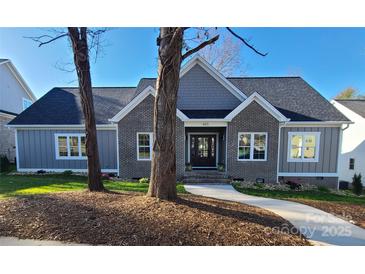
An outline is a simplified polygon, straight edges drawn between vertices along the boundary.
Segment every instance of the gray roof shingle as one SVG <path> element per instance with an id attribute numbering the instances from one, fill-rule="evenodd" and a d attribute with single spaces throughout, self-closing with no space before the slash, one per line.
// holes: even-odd
<path id="1" fill-rule="evenodd" d="M 335 101 L 336 101 L 349 109 L 353 111 L 357 114 L 365 118 L 365 99 L 335 99 Z"/>
<path id="2" fill-rule="evenodd" d="M 281 112 L 285 116 L 293 121 L 350 121 L 327 100 L 304 80 L 300 77 L 229 77 L 228 80 L 247 96 L 249 96 L 256 91 Z M 141 88 L 142 90 L 149 85 L 155 87 L 156 78 L 143 78 L 136 89 Z M 201 112 L 198 118 L 202 117 Z M 205 117 L 209 119 L 213 117 Z"/>
<path id="3" fill-rule="evenodd" d="M 241 77 L 227 79 L 249 97 L 253 92 L 257 92 L 267 100 L 283 114 L 292 121 L 349 121 L 344 115 L 300 77 Z M 84 120 L 78 88 L 54 88 L 37 101 L 29 108 L 24 111 L 8 124 L 17 125 L 37 124 L 41 125 L 52 124 L 56 125 L 79 124 L 83 124 Z M 94 102 L 97 124 L 109 124 L 108 120 L 114 116 L 124 107 L 137 95 L 149 86 L 155 87 L 156 78 L 142 78 L 136 87 L 107 87 L 93 88 Z M 228 114 L 229 110 L 188 111 L 182 110 L 190 118 L 223 118 Z"/>
<path id="4" fill-rule="evenodd" d="M 228 78 L 234 85 L 248 96 L 255 92 L 259 93 L 262 96 L 281 112 L 285 116 L 293 121 L 348 121 L 348 119 L 340 112 L 327 100 L 318 92 L 300 77 L 242 77 L 238 78 Z"/>
<path id="5" fill-rule="evenodd" d="M 78 88 L 54 88 L 43 96 L 30 107 L 24 111 L 8 124 L 13 125 L 26 125 L 30 124 L 45 125 L 61 125 L 84 124 L 84 118 Z M 93 88 L 93 92 L 95 115 L 97 124 L 109 124 L 108 120 L 118 113 L 121 109 L 129 103 L 135 95 L 136 88 L 132 87 L 118 87 L 104 88 Z"/>

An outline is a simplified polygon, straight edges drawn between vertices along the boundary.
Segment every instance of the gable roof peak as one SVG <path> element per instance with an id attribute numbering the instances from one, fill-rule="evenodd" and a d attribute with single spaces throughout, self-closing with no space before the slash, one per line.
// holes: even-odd
<path id="1" fill-rule="evenodd" d="M 267 111 L 275 118 L 280 122 L 288 122 L 291 120 L 286 117 L 269 102 L 262 96 L 257 92 L 254 92 L 244 101 L 225 117 L 225 119 L 231 120 L 235 117 L 240 113 L 253 102 L 257 103 Z"/>
<path id="2" fill-rule="evenodd" d="M 186 62 L 181 69 L 180 74 L 180 78 L 181 78 L 189 71 L 198 64 L 201 67 L 229 91 L 242 102 L 243 101 L 247 98 L 246 94 L 235 86 L 224 76 L 216 69 L 210 64 L 202 57 L 200 55 L 196 54 L 196 55 Z"/>

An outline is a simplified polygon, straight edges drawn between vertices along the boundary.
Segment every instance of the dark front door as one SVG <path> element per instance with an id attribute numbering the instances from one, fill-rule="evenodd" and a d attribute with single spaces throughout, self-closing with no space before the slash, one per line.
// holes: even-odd
<path id="1" fill-rule="evenodd" d="M 217 155 L 216 146 L 216 135 L 191 135 L 190 142 L 190 159 L 192 167 L 216 167 L 216 153 Z"/>

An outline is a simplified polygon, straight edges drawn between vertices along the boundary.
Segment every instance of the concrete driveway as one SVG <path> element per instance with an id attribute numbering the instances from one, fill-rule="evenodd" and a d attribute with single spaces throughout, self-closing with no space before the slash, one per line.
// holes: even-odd
<path id="1" fill-rule="evenodd" d="M 243 203 L 265 209 L 273 212 L 287 220 L 300 230 L 303 235 L 317 245 L 329 245 L 352 246 L 356 245 L 365 246 L 365 230 L 324 211 L 302 204 L 294 202 L 282 200 L 259 197 L 243 194 L 237 191 L 230 185 L 217 185 L 211 184 L 209 185 L 185 185 L 185 189 L 192 194 L 198 195 L 230 201 Z"/>

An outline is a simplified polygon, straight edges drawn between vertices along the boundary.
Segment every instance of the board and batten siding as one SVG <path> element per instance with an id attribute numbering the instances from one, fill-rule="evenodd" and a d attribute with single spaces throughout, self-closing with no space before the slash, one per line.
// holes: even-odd
<path id="1" fill-rule="evenodd" d="M 66 159 L 58 160 L 56 158 L 55 145 L 55 134 L 72 134 L 85 133 L 81 130 L 44 129 L 25 130 L 19 129 L 17 131 L 18 155 L 18 162 L 19 164 L 18 169 L 63 169 L 68 170 L 87 169 L 87 160 L 70 160 Z M 117 170 L 117 147 L 116 130 L 98 130 L 97 133 L 101 169 L 108 170 Z"/>
<path id="2" fill-rule="evenodd" d="M 286 173 L 337 173 L 337 167 L 339 143 L 340 131 L 340 127 L 281 127 L 280 146 L 280 151 L 279 172 Z M 320 136 L 319 157 L 318 162 L 288 162 L 288 132 L 320 132 Z"/>

